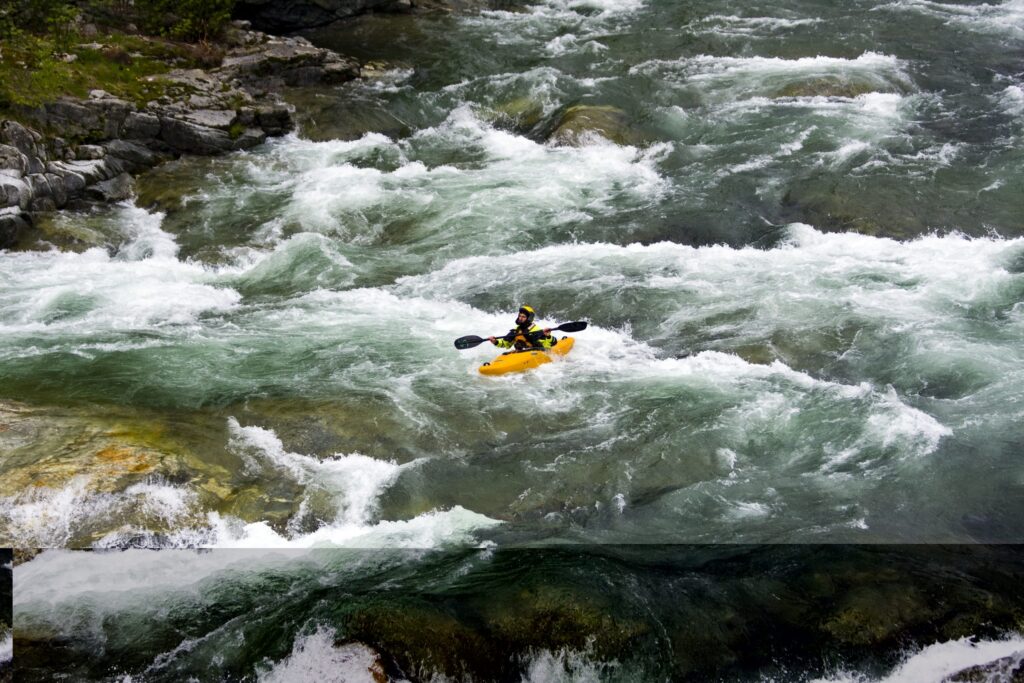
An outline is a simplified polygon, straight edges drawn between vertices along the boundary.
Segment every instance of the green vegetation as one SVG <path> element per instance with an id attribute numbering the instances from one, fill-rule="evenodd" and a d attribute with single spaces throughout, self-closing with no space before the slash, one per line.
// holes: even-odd
<path id="1" fill-rule="evenodd" d="M 35 107 L 64 95 L 83 97 L 92 89 L 101 89 L 140 105 L 166 94 L 166 83 L 149 77 L 177 68 L 209 67 L 219 63 L 223 55 L 221 49 L 207 42 L 223 32 L 235 0 L 137 0 L 133 3 L 126 0 L 0 0 L 0 115 L 15 118 L 19 107 Z"/>

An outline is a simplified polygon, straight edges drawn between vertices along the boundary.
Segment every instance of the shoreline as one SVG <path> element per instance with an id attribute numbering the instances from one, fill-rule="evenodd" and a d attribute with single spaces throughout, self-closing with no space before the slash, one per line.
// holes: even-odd
<path id="1" fill-rule="evenodd" d="M 177 68 L 141 79 L 165 94 L 141 104 L 96 88 L 84 98 L 65 95 L 36 107 L 17 107 L 16 118 L 0 117 L 0 249 L 11 249 L 36 223 L 38 216 L 64 209 L 78 210 L 126 199 L 134 194 L 134 176 L 185 154 L 211 156 L 250 148 L 296 129 L 295 108 L 282 99 L 280 92 L 289 87 L 341 84 L 363 76 L 363 64 L 297 36 L 275 36 L 251 29 L 248 21 L 232 21 L 225 35 L 226 51 L 218 66 L 211 68 Z M 97 43 L 83 46 L 105 51 L 108 47 Z"/>

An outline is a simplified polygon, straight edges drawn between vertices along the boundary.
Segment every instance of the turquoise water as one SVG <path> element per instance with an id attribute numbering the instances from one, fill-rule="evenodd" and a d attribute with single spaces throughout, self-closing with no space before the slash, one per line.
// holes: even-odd
<path id="1" fill-rule="evenodd" d="M 164 561 L 190 566 L 191 548 L 270 548 L 417 549 L 425 565 L 402 557 L 403 586 L 429 587 L 434 566 L 491 548 L 528 564 L 516 547 L 661 548 L 680 543 L 697 553 L 736 543 L 805 548 L 796 560 L 769 553 L 770 561 L 815 563 L 817 544 L 1019 543 L 1024 535 L 1020 470 L 1024 296 L 1024 5 L 931 2 L 727 3 L 550 0 L 505 11 L 365 18 L 310 34 L 312 41 L 382 64 L 377 76 L 330 89 L 293 91 L 302 130 L 245 154 L 173 162 L 142 177 L 135 203 L 53 219 L 31 248 L 0 254 L 0 445 L 0 538 L 17 547 L 163 548 Z M 673 636 L 650 640 L 651 621 L 635 613 L 619 641 L 601 629 L 602 649 L 587 651 L 585 641 L 494 639 L 494 650 L 517 657 L 509 671 L 541 680 L 555 670 L 607 678 L 635 638 L 648 650 L 619 672 L 623 677 L 708 671 L 680 654 L 660 670 Z M 570 356 L 525 375 L 486 379 L 475 371 L 496 352 L 487 345 L 458 353 L 453 338 L 505 332 L 524 301 L 548 323 L 589 320 Z M 25 598 L 15 612 L 50 637 L 86 638 L 100 615 L 65 620 L 87 598 L 72 590 L 51 609 Z M 268 657 L 279 664 L 300 637 L 342 642 L 355 621 L 296 609 Z M 162 635 L 123 672 L 161 681 L 149 666 L 184 656 Z M 959 629 L 912 631 L 920 648 L 978 634 L 970 618 Z M 905 642 L 883 635 L 873 677 L 890 676 Z M 47 578 L 69 555 L 44 552 L 14 574 Z M 506 577 L 483 571 L 458 594 L 485 596 Z M 651 581 L 637 552 L 623 558 L 621 580 Z M 763 676 L 771 656 L 759 651 L 736 670 L 740 678 Z M 222 597 L 197 605 L 169 595 L 167 609 L 219 613 Z M 612 574 L 576 559 L 567 573 L 598 584 Z M 798 678 L 840 674 L 789 654 Z M 238 654 L 237 676 L 257 675 L 258 646 Z M 594 589 L 576 597 L 596 614 L 617 609 Z M 472 630 L 480 615 L 462 605 L 449 626 Z M 102 616 L 103 623 L 135 624 L 131 605 Z M 428 669 L 456 677 L 453 663 L 409 657 Z M 363 638 L 387 614 L 365 608 Z M 682 571 L 693 560 L 683 551 L 664 562 Z M 725 596 L 721 608 L 740 614 L 744 600 Z M 115 675 L 102 656 L 89 677 Z M 106 555 L 72 555 L 84 568 Z M 257 573 L 272 584 L 290 569 Z M 597 629 L 585 612 L 572 628 Z M 207 632 L 198 617 L 186 638 Z"/>

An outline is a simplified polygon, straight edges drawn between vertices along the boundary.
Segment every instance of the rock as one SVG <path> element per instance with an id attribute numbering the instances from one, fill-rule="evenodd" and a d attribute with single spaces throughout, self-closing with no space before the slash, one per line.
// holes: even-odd
<path id="1" fill-rule="evenodd" d="M 161 126 L 160 119 L 155 115 L 147 113 L 135 112 L 130 112 L 126 117 L 122 125 L 120 132 L 121 137 L 129 139 L 151 139 L 156 138 L 160 135 Z"/>
<path id="2" fill-rule="evenodd" d="M 281 103 L 270 105 L 265 105 L 257 108 L 256 113 L 258 124 L 268 135 L 278 135 L 290 131 L 294 125 L 292 119 L 292 110 L 288 105 Z"/>
<path id="3" fill-rule="evenodd" d="M 228 134 L 224 131 L 201 126 L 185 121 L 172 118 L 161 118 L 161 124 L 160 139 L 173 149 L 183 153 L 214 154 L 232 149 L 232 142 Z"/>
<path id="4" fill-rule="evenodd" d="M 955 673 L 943 679 L 942 683 L 1024 683 L 1024 651 L 1005 657 L 985 664 L 968 668 Z"/>
<path id="5" fill-rule="evenodd" d="M 96 160 L 104 158 L 106 152 L 102 146 L 96 145 L 79 145 L 75 151 L 75 155 L 76 159 L 87 160 Z"/>
<path id="6" fill-rule="evenodd" d="M 234 141 L 234 145 L 236 149 L 246 149 L 261 144 L 266 141 L 267 135 L 262 129 L 250 127 L 243 130 L 242 134 L 237 137 Z"/>
<path id="7" fill-rule="evenodd" d="M 125 140 L 117 139 L 105 144 L 107 154 L 122 160 L 139 170 L 154 166 L 159 161 L 159 157 L 147 148 L 142 145 Z"/>
<path id="8" fill-rule="evenodd" d="M 232 110 L 217 110 L 201 109 L 190 113 L 185 116 L 187 120 L 200 126 L 228 130 L 236 118 L 236 113 Z"/>
<path id="9" fill-rule="evenodd" d="M 63 207 L 68 202 L 68 194 L 65 182 L 61 176 L 54 174 L 44 174 L 51 191 L 52 196 L 57 208 Z"/>
<path id="10" fill-rule="evenodd" d="M 4 175 L 0 175 L 0 207 L 19 207 L 26 210 L 31 200 L 31 190 L 29 185 L 25 180 Z"/>
<path id="11" fill-rule="evenodd" d="M 14 121 L 6 120 L 0 123 L 0 143 L 16 148 L 17 150 L 28 157 L 38 156 L 39 152 L 37 147 L 35 138 L 28 129 Z"/>
<path id="12" fill-rule="evenodd" d="M 101 201 L 110 202 L 121 201 L 129 198 L 133 195 L 134 189 L 133 179 L 129 173 L 125 172 L 111 179 L 97 183 L 87 188 L 87 193 L 90 197 Z"/>
<path id="13" fill-rule="evenodd" d="M 25 172 L 27 165 L 27 158 L 16 148 L 12 146 L 4 144 L 0 144 L 0 169 L 16 171 L 19 177 Z"/>
<path id="14" fill-rule="evenodd" d="M 15 245 L 20 235 L 31 227 L 31 219 L 29 215 L 22 212 L 13 207 L 10 209 L 0 209 L 0 249 L 5 249 Z"/>
<path id="15" fill-rule="evenodd" d="M 52 212 L 57 210 L 56 204 L 53 198 L 48 196 L 38 196 L 33 199 L 29 209 L 34 213 L 39 213 Z"/>
<path id="16" fill-rule="evenodd" d="M 590 137 L 597 135 L 618 144 L 630 144 L 634 141 L 629 131 L 629 120 L 622 110 L 612 106 L 576 105 L 566 109 L 549 139 L 559 144 L 578 146 L 585 143 Z"/>
<path id="17" fill-rule="evenodd" d="M 89 99 L 101 99 L 111 97 L 109 93 L 101 89 L 92 89 L 88 95 Z"/>

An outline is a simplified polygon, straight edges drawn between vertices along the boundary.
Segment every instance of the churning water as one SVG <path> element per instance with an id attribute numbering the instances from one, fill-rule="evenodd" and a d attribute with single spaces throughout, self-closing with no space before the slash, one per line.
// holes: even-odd
<path id="1" fill-rule="evenodd" d="M 900 2 L 671 2 L 667 0 L 548 0 L 511 9 L 444 15 L 369 17 L 310 35 L 315 42 L 386 64 L 379 76 L 332 89 L 291 93 L 305 124 L 300 133 L 227 158 L 175 161 L 141 178 L 137 202 L 89 214 L 63 214 L 39 232 L 37 248 L 0 254 L 0 537 L 5 545 L 74 548 L 216 548 L 202 552 L 46 553 L 14 569 L 16 630 L 26 635 L 26 660 L 45 679 L 53 639 L 74 643 L 61 665 L 87 679 L 174 680 L 189 676 L 294 680 L 298 672 L 364 670 L 378 647 L 405 676 L 566 680 L 734 677 L 745 680 L 926 680 L 1020 652 L 1019 590 L 994 591 L 1009 611 L 961 622 L 935 604 L 937 591 L 959 591 L 958 615 L 985 604 L 970 588 L 990 552 L 879 550 L 821 544 L 1020 543 L 1024 523 L 1024 4 Z M 454 337 L 503 333 L 524 301 L 548 323 L 589 320 L 571 355 L 528 374 L 487 379 L 475 371 L 494 347 L 456 352 Z M 472 644 L 442 656 L 427 645 L 454 639 Z M 855 579 L 900 566 L 870 591 Z M 781 632 L 827 658 L 776 644 Z M 1021 560 L 1012 553 L 998 565 L 1019 578 Z"/>

